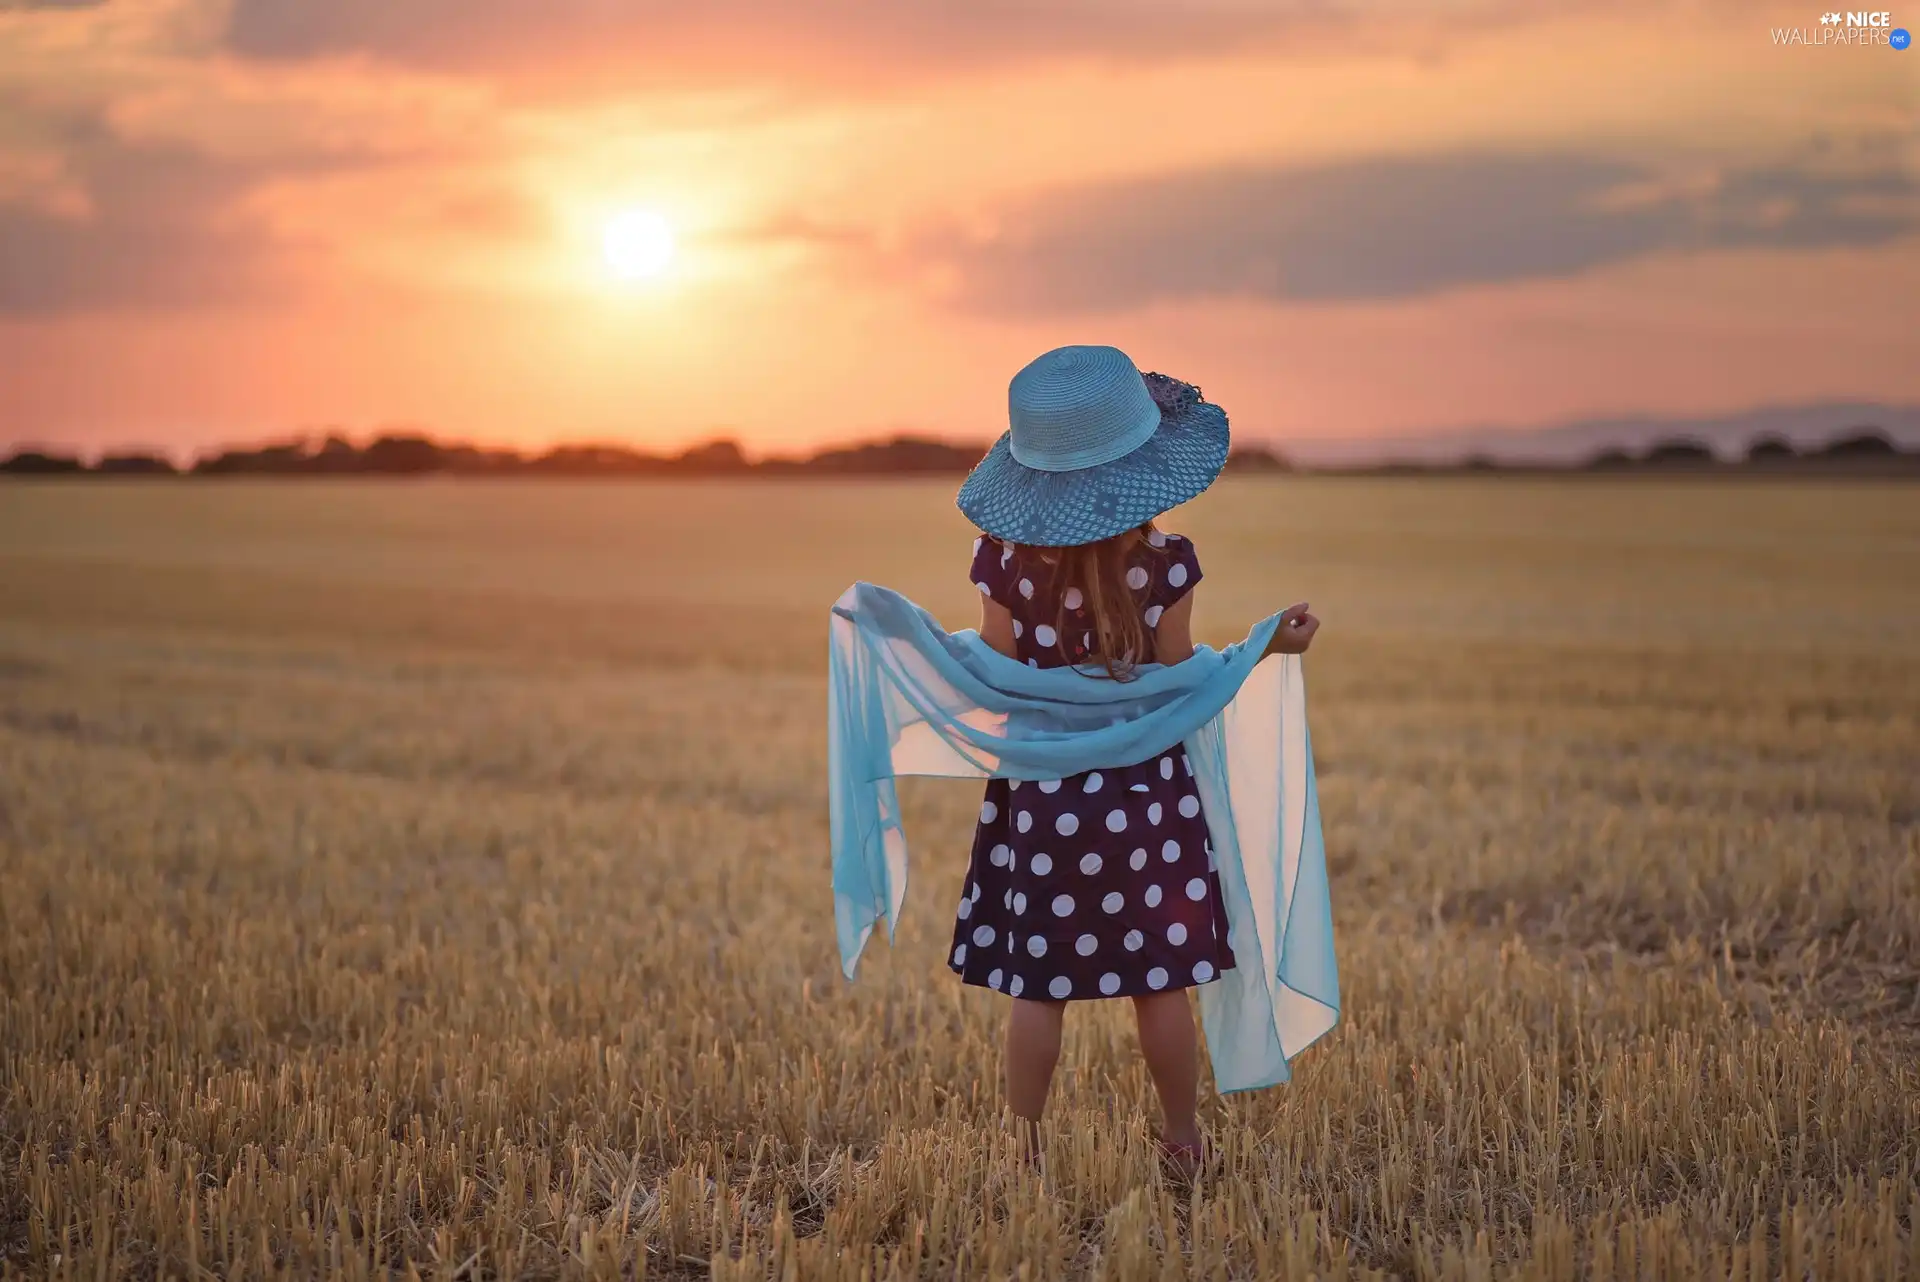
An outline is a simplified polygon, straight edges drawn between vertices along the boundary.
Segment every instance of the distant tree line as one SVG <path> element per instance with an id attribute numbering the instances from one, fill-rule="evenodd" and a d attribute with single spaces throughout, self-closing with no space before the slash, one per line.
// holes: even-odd
<path id="1" fill-rule="evenodd" d="M 1920 463 L 1920 450 L 1903 452 L 1883 431 L 1868 427 L 1846 432 L 1818 447 L 1802 451 L 1779 436 L 1762 436 L 1750 442 L 1741 460 L 1724 462 L 1704 443 L 1685 439 L 1659 442 L 1638 455 L 1619 449 L 1602 451 L 1587 462 L 1586 468 L 1597 471 L 1632 470 L 1708 470 L 1734 468 L 1756 471 L 1795 471 L 1839 467 L 1851 470 L 1899 469 L 1914 470 Z"/>
<path id="2" fill-rule="evenodd" d="M 1392 463 L 1337 470 L 1370 475 L 1455 474 L 1562 474 L 1587 473 L 1746 475 L 1768 474 L 1843 475 L 1920 475 L 1920 450 L 1902 451 L 1882 430 L 1867 427 L 1847 431 L 1819 446 L 1802 449 L 1775 435 L 1753 439 L 1740 458 L 1722 459 L 1705 442 L 1689 439 L 1659 440 L 1637 452 L 1611 447 L 1577 463 L 1511 462 L 1477 454 L 1457 463 Z"/>
<path id="3" fill-rule="evenodd" d="M 339 435 L 286 441 L 253 448 L 226 448 L 204 455 L 183 469 L 164 456 L 147 453 L 116 453 L 89 462 L 76 454 L 23 449 L 0 462 L 0 473 L 19 475 L 176 476 L 341 476 L 446 474 L 472 476 L 863 476 L 964 475 L 979 461 L 986 447 L 909 436 L 826 449 L 804 456 L 750 460 L 736 441 L 716 440 L 673 454 L 654 454 L 622 446 L 598 444 L 561 445 L 537 454 L 441 442 L 422 434 L 395 433 L 358 445 Z M 1267 448 L 1252 447 L 1235 450 L 1228 467 L 1237 471 L 1285 471 L 1288 461 Z"/>
<path id="4" fill-rule="evenodd" d="M 76 454 L 23 448 L 0 461 L 0 476 L 411 476 L 426 475 L 583 477 L 604 476 L 960 476 L 976 465 L 985 447 L 910 436 L 826 449 L 802 456 L 749 459 L 736 441 L 720 439 L 667 455 L 607 444 L 566 444 L 535 454 L 438 441 L 421 433 L 389 433 L 359 445 L 340 435 L 297 439 L 251 448 L 230 447 L 206 454 L 185 467 L 152 453 L 112 453 L 90 461 Z M 1776 436 L 1754 440 L 1739 460 L 1722 460 L 1703 442 L 1682 439 L 1659 441 L 1639 452 L 1611 448 L 1577 464 L 1512 463 L 1479 456 L 1448 464 L 1396 463 L 1328 470 L 1365 474 L 1598 472 L 1884 474 L 1920 474 L 1920 450 L 1903 451 L 1882 431 L 1869 427 L 1847 432 L 1821 446 L 1803 450 Z M 1236 448 L 1227 463 L 1230 473 L 1273 473 L 1293 470 L 1288 458 L 1262 445 Z"/>

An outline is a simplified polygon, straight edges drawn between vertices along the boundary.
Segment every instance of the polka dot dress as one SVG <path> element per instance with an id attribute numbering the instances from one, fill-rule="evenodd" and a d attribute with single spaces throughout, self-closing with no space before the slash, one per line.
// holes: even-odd
<path id="1" fill-rule="evenodd" d="M 1130 996 L 1206 984 L 1235 963 L 1226 939 L 1224 904 L 1190 763 L 1180 746 L 1145 761 L 1039 783 L 993 779 L 987 783 L 962 900 L 959 905 L 948 964 L 965 982 L 1026 999 L 1061 1000 Z M 971 578 L 983 593 L 1008 608 L 1014 617 L 1017 657 L 1037 667 L 1054 667 L 1093 654 L 1096 641 L 1079 586 L 1057 582 L 1043 553 L 983 537 L 977 542 Z M 1148 628 L 1199 582 L 1201 571 L 1189 540 L 1155 533 L 1131 567 L 1128 580 Z"/>

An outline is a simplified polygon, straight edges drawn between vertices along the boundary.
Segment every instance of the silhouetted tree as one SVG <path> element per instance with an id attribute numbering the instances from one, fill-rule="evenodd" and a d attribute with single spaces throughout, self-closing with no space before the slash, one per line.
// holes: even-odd
<path id="1" fill-rule="evenodd" d="M 679 455 L 676 461 L 684 469 L 695 472 L 729 473 L 747 470 L 749 464 L 739 444 L 731 439 L 719 439 L 692 448 Z"/>
<path id="2" fill-rule="evenodd" d="M 383 474 L 416 475 L 444 470 L 446 460 L 440 448 L 425 436 L 406 434 L 383 435 L 370 444 L 362 454 L 361 470 Z"/>
<path id="3" fill-rule="evenodd" d="M 1757 439 L 1751 443 L 1746 452 L 1746 461 L 1756 464 L 1775 464 L 1797 460 L 1801 456 L 1791 443 L 1777 436 L 1766 436 Z"/>
<path id="4" fill-rule="evenodd" d="M 1897 455 L 1900 451 L 1883 432 L 1874 428 L 1868 428 L 1841 436 L 1831 441 L 1817 452 L 1820 457 L 1831 459 L 1877 459 Z"/>
<path id="5" fill-rule="evenodd" d="M 71 455 L 55 454 L 32 450 L 23 450 L 15 453 L 0 464 L 0 473 L 37 476 L 78 474 L 86 471 L 85 466 L 79 458 Z"/>
<path id="6" fill-rule="evenodd" d="M 1293 470 L 1292 464 L 1284 455 L 1269 447 L 1261 446 L 1246 446 L 1231 450 L 1226 465 L 1225 471 L 1244 473 L 1274 473 L 1289 472 Z"/>
<path id="7" fill-rule="evenodd" d="M 126 453 L 105 456 L 99 460 L 94 470 L 104 475 L 176 475 L 178 470 L 170 460 L 156 455 L 141 453 Z"/>
<path id="8" fill-rule="evenodd" d="M 1715 456 L 1709 447 L 1697 441 L 1687 440 L 1672 440 L 1658 443 L 1648 450 L 1641 460 L 1644 465 L 1656 467 L 1696 467 L 1712 465 L 1715 461 Z"/>

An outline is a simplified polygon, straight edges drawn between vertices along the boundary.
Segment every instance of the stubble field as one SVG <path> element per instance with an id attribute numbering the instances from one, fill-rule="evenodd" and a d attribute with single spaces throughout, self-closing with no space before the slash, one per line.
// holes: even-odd
<path id="1" fill-rule="evenodd" d="M 1298 1061 L 1292 1086 L 1203 1103 L 1222 1171 L 1192 1196 L 1163 1182 L 1150 1156 L 1151 1094 L 1123 1010 L 1092 1002 L 1071 1011 L 1042 1189 L 1010 1161 L 996 1085 L 1002 997 L 957 986 L 942 962 L 979 788 L 924 780 L 905 788 L 915 876 L 898 947 L 873 946 L 853 986 L 835 968 L 823 809 L 825 609 L 855 577 L 890 584 L 969 627 L 968 530 L 942 484 L 16 484 L 0 489 L 0 1273 L 41 1276 L 1235 1277 L 1920 1277 L 1920 490 L 1897 484 L 1232 480 L 1167 523 L 1195 537 L 1206 570 L 1195 627 L 1218 644 L 1270 609 L 1306 598 L 1327 621 L 1307 668 L 1344 988 L 1343 1024 Z"/>

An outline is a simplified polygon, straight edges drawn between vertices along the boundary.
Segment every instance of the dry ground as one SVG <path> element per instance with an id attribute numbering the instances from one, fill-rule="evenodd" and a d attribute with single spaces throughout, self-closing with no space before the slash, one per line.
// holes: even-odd
<path id="1" fill-rule="evenodd" d="M 916 879 L 898 949 L 876 945 L 852 987 L 834 968 L 822 798 L 825 606 L 855 576 L 893 584 L 967 625 L 967 531 L 938 484 L 15 484 L 0 489 L 0 1270 L 13 1274 L 868 1277 L 1694 1276 L 1920 1277 L 1920 489 L 1889 483 L 1232 480 L 1171 522 L 1200 541 L 1199 630 L 1222 642 L 1264 611 L 1306 597 L 1328 621 L 1308 668 L 1346 1002 L 1343 1025 L 1299 1060 L 1293 1086 L 1205 1103 L 1224 1173 L 1192 1199 L 1162 1184 L 1148 1155 L 1149 1089 L 1120 1010 L 1079 1006 L 1070 1020 L 1046 1191 L 1008 1164 L 996 1099 L 998 996 L 958 987 L 941 963 L 978 788 L 922 781 L 908 790 Z"/>

